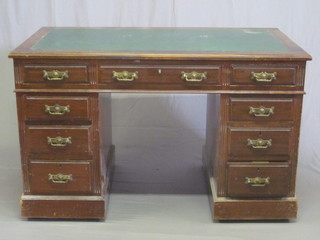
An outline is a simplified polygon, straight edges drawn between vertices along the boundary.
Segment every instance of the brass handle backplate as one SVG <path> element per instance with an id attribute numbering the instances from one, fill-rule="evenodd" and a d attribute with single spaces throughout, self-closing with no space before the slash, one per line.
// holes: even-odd
<path id="1" fill-rule="evenodd" d="M 69 105 L 65 106 L 61 106 L 57 104 L 56 104 L 53 106 L 45 105 L 45 113 L 48 113 L 50 115 L 63 115 L 70 112 L 70 107 Z"/>
<path id="2" fill-rule="evenodd" d="M 61 81 L 68 78 L 69 77 L 68 75 L 68 71 L 61 71 L 55 70 L 49 71 L 43 70 L 43 78 L 44 78 L 50 81 Z"/>
<path id="3" fill-rule="evenodd" d="M 54 183 L 58 183 L 63 184 L 67 183 L 67 182 L 72 180 L 72 174 L 67 174 L 67 175 L 59 173 L 60 174 L 53 174 L 49 173 L 48 176 L 48 180 Z"/>
<path id="4" fill-rule="evenodd" d="M 265 186 L 270 183 L 270 177 L 263 178 L 261 177 L 256 177 L 252 178 L 246 177 L 245 180 L 245 184 L 248 184 L 254 187 L 261 187 Z"/>
<path id="5" fill-rule="evenodd" d="M 200 82 L 206 79 L 207 79 L 207 74 L 206 72 L 200 73 L 195 72 L 193 71 L 189 73 L 182 71 L 181 74 L 181 79 L 182 79 L 188 82 Z"/>
<path id="6" fill-rule="evenodd" d="M 71 144 L 72 142 L 72 138 L 70 137 L 64 138 L 59 136 L 54 138 L 48 137 L 47 138 L 47 143 L 52 146 L 57 147 L 64 147 L 68 144 Z"/>
<path id="7" fill-rule="evenodd" d="M 247 145 L 250 146 L 255 149 L 265 149 L 271 146 L 272 146 L 272 139 L 267 139 L 269 140 L 260 139 L 261 138 L 257 139 L 254 140 L 252 139 L 247 139 L 248 142 Z"/>
<path id="8" fill-rule="evenodd" d="M 113 71 L 112 74 L 112 78 L 113 78 L 119 81 L 129 81 L 127 82 L 133 81 L 137 79 L 138 79 L 138 72 L 131 72 L 125 71 L 119 72 Z"/>
<path id="9" fill-rule="evenodd" d="M 275 72 L 272 73 L 262 72 L 259 73 L 251 72 L 251 79 L 256 81 L 257 82 L 273 82 L 271 81 L 276 80 L 277 73 Z"/>
<path id="10" fill-rule="evenodd" d="M 258 108 L 252 107 L 250 105 L 249 110 L 249 114 L 253 115 L 257 117 L 267 117 L 273 114 L 274 114 L 274 109 L 275 109 L 274 107 L 268 108 L 267 108 L 263 106 L 257 107 Z"/>

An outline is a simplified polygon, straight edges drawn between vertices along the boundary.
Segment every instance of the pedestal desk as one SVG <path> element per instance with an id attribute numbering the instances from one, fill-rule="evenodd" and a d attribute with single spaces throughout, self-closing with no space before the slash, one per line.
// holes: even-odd
<path id="1" fill-rule="evenodd" d="M 300 120 L 304 90 L 305 64 L 311 57 L 277 29 L 223 29 L 201 28 L 56 28 L 44 27 L 8 55 L 14 59 L 15 80 L 20 138 L 23 185 L 21 204 L 22 218 L 66 218 L 105 219 L 105 206 L 114 155 L 114 147 L 111 141 L 111 120 L 110 93 L 207 93 L 207 123 L 206 144 L 203 149 L 203 159 L 211 192 L 210 199 L 213 219 L 219 220 L 268 219 L 295 219 L 297 212 L 297 201 L 295 197 L 295 186 L 299 137 Z"/>

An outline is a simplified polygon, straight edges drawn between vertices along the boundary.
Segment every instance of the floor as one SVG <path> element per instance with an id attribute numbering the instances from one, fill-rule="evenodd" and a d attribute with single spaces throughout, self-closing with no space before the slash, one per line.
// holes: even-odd
<path id="1" fill-rule="evenodd" d="M 320 235 L 320 209 L 319 198 L 320 174 L 302 165 L 299 168 L 297 184 L 297 195 L 300 201 L 298 219 L 294 221 L 240 222 L 212 222 L 205 185 L 205 180 L 201 164 L 201 156 L 197 154 L 191 158 L 180 153 L 176 155 L 168 155 L 165 159 L 158 149 L 147 149 L 143 154 L 144 158 L 131 159 L 136 155 L 133 150 L 118 149 L 117 159 L 111 191 L 107 219 L 103 221 L 78 221 L 24 220 L 19 217 L 19 197 L 21 193 L 21 176 L 19 164 L 11 159 L 17 159 L 17 154 L 13 151 L 5 151 L 0 164 L 0 240 L 38 239 L 53 240 L 67 239 L 88 240 L 100 239 L 135 240 L 154 239 L 177 240 L 182 239 L 209 240 L 268 239 L 285 239 L 298 240 L 318 239 Z M 149 168 L 153 171 L 143 171 Z M 184 164 L 180 164 L 183 158 Z M 4 164 L 7 159 L 11 160 Z"/>

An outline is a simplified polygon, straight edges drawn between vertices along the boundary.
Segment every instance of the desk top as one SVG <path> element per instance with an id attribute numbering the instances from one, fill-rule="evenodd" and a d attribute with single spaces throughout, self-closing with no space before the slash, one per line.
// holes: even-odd
<path id="1" fill-rule="evenodd" d="M 239 59 L 283 59 L 288 60 L 288 58 L 308 60 L 310 56 L 277 29 L 259 29 L 253 28 L 249 29 L 221 28 L 57 28 L 46 27 L 42 28 L 21 45 L 8 55 L 15 58 L 22 57 L 66 57 L 70 58 L 74 57 L 93 58 L 124 58 L 174 58 L 172 59 L 182 58 Z"/>

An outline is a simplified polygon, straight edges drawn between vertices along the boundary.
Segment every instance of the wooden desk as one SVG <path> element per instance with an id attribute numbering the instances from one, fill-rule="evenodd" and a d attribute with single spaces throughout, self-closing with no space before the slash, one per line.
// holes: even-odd
<path id="1" fill-rule="evenodd" d="M 158 28 L 154 29 L 136 28 L 42 28 L 9 55 L 14 61 L 16 90 L 19 124 L 23 181 L 23 194 L 21 198 L 22 217 L 33 218 L 105 218 L 106 195 L 114 156 L 114 148 L 111 142 L 111 124 L 110 93 L 202 93 L 208 95 L 206 146 L 203 151 L 203 158 L 207 171 L 212 196 L 210 196 L 213 218 L 219 220 L 248 219 L 296 219 L 297 209 L 295 189 L 300 121 L 304 85 L 305 65 L 310 56 L 276 29 L 260 29 Z"/>

